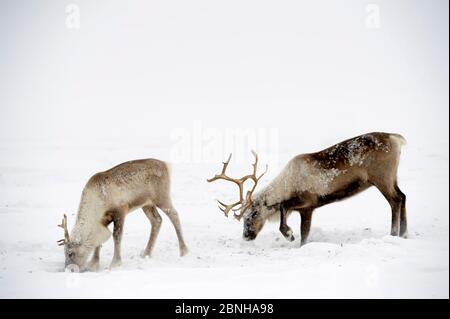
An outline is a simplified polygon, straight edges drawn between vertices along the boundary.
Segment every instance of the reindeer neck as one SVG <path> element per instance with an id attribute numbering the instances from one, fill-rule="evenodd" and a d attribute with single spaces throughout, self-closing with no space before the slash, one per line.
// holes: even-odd
<path id="1" fill-rule="evenodd" d="M 85 244 L 93 238 L 93 235 L 101 224 L 100 223 L 101 219 L 104 214 L 105 210 L 103 206 L 96 196 L 83 192 L 80 202 L 75 225 L 72 231 L 70 239 L 81 244 Z"/>

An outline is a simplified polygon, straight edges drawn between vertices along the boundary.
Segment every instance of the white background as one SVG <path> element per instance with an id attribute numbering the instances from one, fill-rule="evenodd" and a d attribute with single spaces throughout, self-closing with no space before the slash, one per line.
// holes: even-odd
<path id="1" fill-rule="evenodd" d="M 0 10 L 0 297 L 285 297 L 445 297 L 449 294 L 448 241 L 448 134 L 449 92 L 448 1 L 285 1 L 170 1 L 74 1 L 79 9 L 79 28 L 71 28 L 65 1 L 1 1 Z M 268 224 L 254 243 L 241 240 L 242 224 L 223 217 L 215 206 L 214 198 L 232 199 L 236 190 L 220 183 L 208 185 L 204 181 L 218 170 L 221 158 L 195 158 L 193 144 L 184 144 L 194 155 L 185 161 L 172 156 L 179 143 L 172 137 L 181 127 L 191 134 L 186 140 L 206 147 L 218 144 L 222 155 L 234 150 L 207 136 L 194 134 L 198 124 L 226 136 L 226 129 L 248 128 L 277 131 L 276 144 L 258 139 L 256 147 L 270 170 L 261 183 L 266 184 L 293 155 L 319 150 L 347 138 L 374 130 L 400 133 L 407 138 L 399 173 L 399 185 L 408 197 L 410 238 L 406 240 L 390 237 L 390 206 L 374 188 L 351 200 L 321 208 L 314 216 L 310 244 L 299 249 L 299 242 L 288 243 L 280 235 L 275 224 Z M 178 258 L 174 231 L 166 218 L 152 259 L 144 260 L 138 256 L 148 240 L 149 223 L 139 211 L 128 217 L 123 243 L 124 267 L 112 272 L 106 269 L 111 258 L 112 242 L 105 244 L 101 272 L 72 275 L 63 272 L 63 252 L 54 242 L 63 235 L 57 227 L 63 212 L 69 212 L 69 226 L 73 224 L 82 187 L 91 175 L 128 159 L 154 157 L 173 162 L 173 199 L 181 215 L 184 231 L 191 253 L 184 258 Z M 243 155 L 230 168 L 238 175 L 248 170 L 251 158 Z M 370 8 L 379 8 L 379 24 L 374 29 Z M 298 216 L 288 221 L 298 237 Z"/>

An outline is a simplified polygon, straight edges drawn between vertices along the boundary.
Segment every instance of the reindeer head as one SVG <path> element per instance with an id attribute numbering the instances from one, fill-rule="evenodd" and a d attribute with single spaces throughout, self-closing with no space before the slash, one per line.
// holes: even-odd
<path id="1" fill-rule="evenodd" d="M 62 223 L 57 226 L 63 228 L 64 232 L 64 238 L 57 242 L 59 246 L 64 246 L 65 258 L 65 268 L 72 265 L 76 265 L 78 268 L 78 270 L 84 270 L 85 264 L 89 254 L 85 247 L 78 243 L 70 240 L 69 233 L 67 225 L 67 216 L 64 214 L 62 221 Z"/>
<path id="2" fill-rule="evenodd" d="M 244 216 L 244 227 L 243 236 L 245 240 L 254 240 L 264 224 L 265 220 L 262 216 L 261 212 L 264 208 L 263 203 L 258 199 L 253 199 L 253 194 L 260 179 L 267 171 L 267 165 L 265 170 L 258 178 L 257 175 L 258 156 L 253 150 L 252 152 L 255 158 L 255 162 L 252 164 L 253 168 L 253 173 L 238 179 L 230 177 L 226 175 L 226 170 L 231 159 L 232 154 L 229 155 L 227 161 L 223 162 L 223 167 L 221 173 L 216 175 L 212 178 L 206 181 L 211 182 L 218 180 L 224 180 L 235 183 L 239 189 L 239 201 L 228 205 L 218 200 L 220 210 L 223 211 L 226 217 L 230 211 L 234 211 L 234 217 L 239 221 Z M 247 180 L 253 181 L 253 187 L 247 192 L 244 198 L 244 185 Z"/>

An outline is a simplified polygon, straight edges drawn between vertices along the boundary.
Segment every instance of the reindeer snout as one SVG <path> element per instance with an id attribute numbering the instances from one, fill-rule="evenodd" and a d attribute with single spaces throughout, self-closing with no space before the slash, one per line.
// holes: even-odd
<path id="1" fill-rule="evenodd" d="M 253 240 L 256 238 L 256 233 L 252 231 L 245 231 L 243 235 L 244 240 L 248 241 Z"/>

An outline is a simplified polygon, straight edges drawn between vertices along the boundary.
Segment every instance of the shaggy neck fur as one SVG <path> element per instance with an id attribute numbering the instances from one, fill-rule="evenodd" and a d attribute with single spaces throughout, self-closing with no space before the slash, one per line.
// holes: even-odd
<path id="1" fill-rule="evenodd" d="M 97 196 L 85 190 L 83 192 L 78 211 L 76 222 L 70 236 L 71 242 L 89 247 L 96 247 L 108 238 L 110 234 L 109 230 L 101 224 L 101 220 L 105 212 L 105 209 L 101 203 L 102 203 Z M 107 234 L 104 234 L 106 230 Z"/>
<path id="2" fill-rule="evenodd" d="M 287 200 L 292 197 L 292 194 L 302 190 L 307 189 L 308 185 L 306 184 L 304 178 L 298 178 L 298 174 L 299 170 L 296 163 L 296 158 L 295 158 L 289 162 L 276 177 L 266 186 L 254 196 L 254 202 L 256 203 L 263 218 L 272 221 L 278 220 L 279 212 L 277 205 Z"/>
<path id="3" fill-rule="evenodd" d="M 265 206 L 269 207 L 277 204 L 289 198 L 292 190 L 290 185 L 292 184 L 290 180 L 291 170 L 291 163 L 290 161 L 275 178 L 266 186 L 262 190 L 255 194 L 255 201 L 259 202 Z"/>

